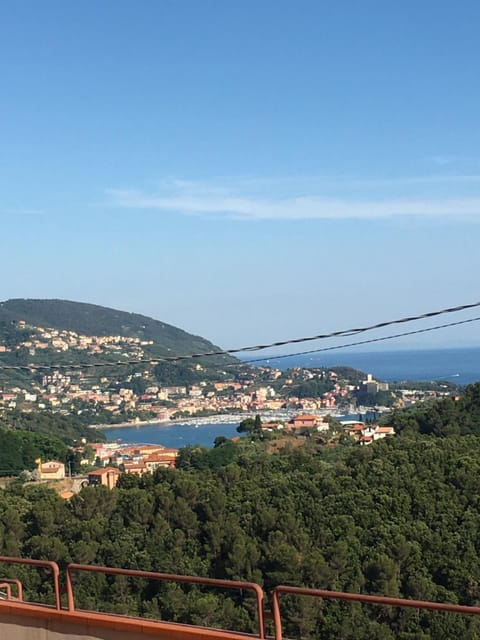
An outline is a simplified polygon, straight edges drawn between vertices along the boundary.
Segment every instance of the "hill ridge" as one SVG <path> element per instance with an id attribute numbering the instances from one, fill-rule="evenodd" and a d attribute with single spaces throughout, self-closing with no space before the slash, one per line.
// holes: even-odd
<path id="1" fill-rule="evenodd" d="M 139 313 L 124 311 L 96 304 L 59 299 L 42 299 L 16 298 L 0 302 L 0 323 L 17 323 L 23 320 L 29 325 L 47 327 L 60 330 L 68 330 L 88 335 L 104 336 L 109 335 L 120 335 L 154 341 L 162 351 L 171 355 L 181 355 L 219 350 L 219 347 L 203 337 L 188 332 L 175 326 Z M 237 360 L 228 356 L 220 356 L 216 363 Z"/>

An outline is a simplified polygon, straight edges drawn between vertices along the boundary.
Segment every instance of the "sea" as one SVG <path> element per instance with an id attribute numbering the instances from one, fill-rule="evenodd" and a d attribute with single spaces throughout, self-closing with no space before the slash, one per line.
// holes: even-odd
<path id="1" fill-rule="evenodd" d="M 389 382 L 410 380 L 415 381 L 434 381 L 445 380 L 461 385 L 469 384 L 480 380 L 480 348 L 470 348 L 442 349 L 362 352 L 347 351 L 283 357 L 278 359 L 268 358 L 256 364 L 264 364 L 281 369 L 287 369 L 295 366 L 309 368 L 320 367 L 349 366 L 367 373 L 371 373 L 375 379 Z"/>
<path id="2" fill-rule="evenodd" d="M 217 435 L 229 438 L 240 435 L 236 430 L 241 420 L 237 419 L 235 421 L 215 422 L 202 422 L 197 424 L 176 422 L 172 424 L 165 423 L 151 424 L 143 426 L 110 428 L 103 430 L 109 442 L 118 441 L 125 443 L 160 444 L 168 448 L 180 448 L 190 445 L 198 445 L 212 448 Z"/>
<path id="3" fill-rule="evenodd" d="M 388 382 L 409 380 L 414 381 L 438 381 L 443 380 L 462 385 L 466 385 L 480 380 L 480 348 L 459 348 L 455 349 L 409 350 L 392 351 L 328 353 L 286 357 L 281 359 L 267 358 L 261 363 L 278 368 L 303 367 L 308 368 L 342 366 L 349 366 L 371 374 L 375 379 Z M 224 436 L 228 438 L 238 435 L 236 429 L 239 423 L 239 417 L 220 421 L 218 417 L 210 422 L 202 419 L 195 423 L 190 422 L 169 424 L 162 423 L 143 426 L 109 428 L 104 431 L 108 441 L 118 440 L 124 443 L 142 443 L 161 444 L 170 448 L 179 448 L 189 445 L 197 445 L 212 447 L 216 436 Z"/>

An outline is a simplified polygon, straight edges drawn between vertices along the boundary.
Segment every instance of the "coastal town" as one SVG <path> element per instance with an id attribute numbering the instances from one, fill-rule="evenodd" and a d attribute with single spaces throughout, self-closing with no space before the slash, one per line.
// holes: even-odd
<path id="1" fill-rule="evenodd" d="M 49 411 L 65 415 L 88 415 L 93 424 L 130 423 L 168 421 L 179 418 L 235 413 L 261 413 L 287 410 L 329 414 L 361 413 L 364 406 L 403 407 L 447 394 L 449 390 L 417 388 L 397 388 L 392 392 L 388 383 L 375 380 L 369 373 L 360 379 L 356 370 L 292 368 L 285 371 L 271 366 L 247 366 L 239 362 L 237 366 L 218 370 L 216 379 L 200 362 L 191 366 L 196 381 L 186 384 L 162 384 L 156 378 L 151 366 L 136 367 L 135 373 L 128 372 L 122 363 L 149 359 L 146 349 L 154 343 L 133 337 L 116 335 L 102 336 L 81 335 L 73 331 L 31 326 L 22 320 L 17 327 L 27 337 L 15 344 L 0 344 L 0 354 L 29 357 L 34 375 L 28 385 L 0 383 L 0 412 L 18 409 L 24 412 Z M 66 354 L 80 358 L 105 357 L 107 373 L 95 362 L 95 369 L 64 366 L 34 369 L 40 353 L 55 361 Z M 107 367 L 112 362 L 120 366 Z"/>
<path id="2" fill-rule="evenodd" d="M 154 472 L 159 468 L 175 468 L 179 453 L 178 449 L 151 444 L 140 444 L 130 445 L 117 442 L 97 443 L 83 443 L 75 449 L 81 453 L 80 465 L 84 466 L 86 470 L 80 476 L 80 482 L 70 484 L 72 489 L 60 492 L 63 498 L 70 498 L 76 485 L 77 491 L 84 486 L 105 486 L 110 489 L 114 488 L 122 474 L 127 473 L 139 476 Z M 332 426 L 330 422 L 323 421 L 318 415 L 298 414 L 287 421 L 258 422 L 262 431 L 261 438 L 269 434 L 289 435 L 298 438 L 307 438 L 330 431 Z M 351 421 L 345 421 L 342 426 L 344 434 L 360 445 L 368 445 L 375 441 L 394 435 L 394 427 Z M 37 467 L 29 479 L 46 482 L 62 481 L 66 478 L 68 471 L 65 464 L 56 460 L 43 461 L 39 458 L 36 462 Z M 232 440 L 240 440 L 238 435 Z"/>
<path id="3" fill-rule="evenodd" d="M 193 360 L 181 369 L 168 370 L 168 377 L 155 366 L 163 359 L 151 356 L 155 341 L 121 335 L 87 335 L 75 331 L 34 325 L 21 320 L 15 324 L 13 336 L 11 331 L 0 340 L 0 356 L 14 372 L 29 373 L 25 377 L 3 380 L 0 385 L 0 420 L 9 416 L 34 414 L 55 417 L 71 417 L 88 427 L 133 426 L 191 421 L 238 420 L 239 432 L 254 439 L 299 444 L 308 440 L 322 446 L 336 446 L 341 442 L 364 446 L 394 434 L 392 426 L 377 424 L 376 418 L 390 408 L 407 407 L 419 402 L 449 394 L 441 385 L 433 388 L 408 385 L 391 387 L 387 382 L 375 380 L 373 376 L 347 367 L 319 368 L 295 367 L 283 370 L 266 364 L 253 366 L 235 359 L 232 365 L 209 367 L 206 363 Z M 124 472 L 140 476 L 160 468 L 174 468 L 177 464 L 179 450 L 156 444 L 133 445 L 120 442 L 100 442 L 84 437 L 69 444 L 76 459 L 76 476 L 80 479 L 66 491 L 86 485 L 113 487 Z M 52 459 L 38 460 L 28 479 L 44 482 L 65 480 L 72 476 L 71 464 Z M 256 432 L 241 427 L 248 422 L 256 424 Z"/>

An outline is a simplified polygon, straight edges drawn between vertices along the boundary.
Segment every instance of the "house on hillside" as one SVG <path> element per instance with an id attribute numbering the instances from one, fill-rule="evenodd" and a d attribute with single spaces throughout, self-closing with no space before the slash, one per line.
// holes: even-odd
<path id="1" fill-rule="evenodd" d="M 48 461 L 42 464 L 39 460 L 38 465 L 38 469 L 40 476 L 40 480 L 50 480 L 65 479 L 65 466 L 62 462 L 56 461 Z"/>
<path id="2" fill-rule="evenodd" d="M 389 426 L 384 426 L 382 427 L 378 426 L 375 431 L 374 436 L 374 440 L 376 440 L 395 435 L 395 432 L 393 427 Z"/>
<path id="3" fill-rule="evenodd" d="M 101 469 L 89 472 L 88 477 L 88 484 L 91 486 L 97 486 L 101 485 L 105 486 L 110 489 L 113 489 L 116 485 L 121 474 L 119 469 L 112 467 L 106 467 Z"/>
<path id="4" fill-rule="evenodd" d="M 140 476 L 148 472 L 145 462 L 141 462 L 131 463 L 124 463 L 125 473 L 129 473 Z"/>
<path id="5" fill-rule="evenodd" d="M 287 424 L 287 430 L 294 430 L 300 428 L 312 428 L 316 426 L 319 420 L 318 416 L 309 414 L 301 414 L 292 418 Z"/>
<path id="6" fill-rule="evenodd" d="M 395 435 L 394 428 L 389 426 L 380 426 L 373 424 L 366 425 L 360 422 L 358 423 L 349 423 L 344 432 L 353 437 L 358 442 L 363 445 L 367 445 L 379 439 Z"/>
<path id="7" fill-rule="evenodd" d="M 176 464 L 176 459 L 178 455 L 178 449 L 164 449 L 162 451 L 150 454 L 149 456 L 144 458 L 144 462 L 147 470 L 152 472 L 159 467 L 170 468 L 174 468 Z"/>
<path id="8" fill-rule="evenodd" d="M 268 431 L 272 431 L 279 430 L 284 428 L 284 424 L 280 422 L 276 421 L 269 421 L 271 422 L 266 422 L 262 423 L 262 429 Z"/>

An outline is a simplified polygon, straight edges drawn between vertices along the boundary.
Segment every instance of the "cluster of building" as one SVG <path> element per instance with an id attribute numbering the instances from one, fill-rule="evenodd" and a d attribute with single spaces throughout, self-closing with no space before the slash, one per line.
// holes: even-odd
<path id="1" fill-rule="evenodd" d="M 390 436 L 394 436 L 395 434 L 394 428 L 390 426 L 380 426 L 376 424 L 367 424 L 360 422 L 354 423 L 344 422 L 345 429 L 345 433 L 355 439 L 355 441 L 362 445 L 367 445 L 377 440 Z"/>
<path id="2" fill-rule="evenodd" d="M 120 415 L 136 413 L 140 416 L 162 421 L 177 417 L 225 413 L 275 411 L 283 409 L 302 409 L 312 411 L 327 408 L 335 408 L 336 402 L 335 392 L 328 393 L 322 398 L 299 398 L 294 395 L 279 396 L 271 386 L 256 386 L 254 381 L 249 380 L 242 383 L 221 383 L 222 387 L 229 389 L 231 393 L 219 395 L 214 386 L 206 382 L 188 386 L 176 386 L 162 387 L 155 385 L 148 387 L 143 394 L 138 394 L 129 388 L 120 388 L 114 391 L 95 384 L 87 388 L 71 381 L 71 377 L 55 371 L 50 375 L 43 377 L 42 386 L 33 392 L 16 387 L 0 393 L 0 409 L 9 409 L 20 408 L 24 411 L 44 410 L 48 409 L 65 414 L 78 413 L 88 409 L 94 413 L 107 412 L 113 415 Z M 105 384 L 110 382 L 103 378 L 100 382 Z"/>
<path id="3" fill-rule="evenodd" d="M 117 378 L 99 376 L 96 380 L 80 371 L 51 370 L 29 390 L 16 387 L 0 390 L 0 410 L 21 407 L 23 411 L 43 410 L 47 409 L 63 413 L 78 413 L 86 409 L 94 413 L 108 412 L 114 415 L 136 414 L 158 420 L 167 420 L 173 417 L 232 412 L 251 412 L 274 411 L 286 408 L 301 409 L 311 411 L 327 408 L 335 408 L 339 399 L 347 396 L 349 390 L 343 385 L 339 385 L 319 398 L 298 399 L 291 389 L 299 383 L 314 379 L 318 374 L 305 369 L 293 369 L 287 377 L 280 370 L 267 367 L 246 367 L 242 376 L 221 372 L 220 380 L 214 381 L 207 379 L 191 385 L 158 386 L 149 369 L 125 376 L 121 369 Z M 17 328 L 28 332 L 27 339 L 23 336 L 15 346 L 0 345 L 0 352 L 19 351 L 28 352 L 34 362 L 38 351 L 49 350 L 53 353 L 63 353 L 67 351 L 83 351 L 87 355 L 109 354 L 131 360 L 146 358 L 145 348 L 154 342 L 126 336 L 96 336 L 79 334 L 75 331 L 28 325 L 23 321 L 18 321 Z M 204 370 L 197 362 L 193 367 L 197 374 Z M 335 372 L 329 372 L 332 381 L 336 382 Z M 139 386 L 145 389 L 143 393 L 135 393 Z M 142 385 L 133 384 L 138 377 Z"/>
<path id="4" fill-rule="evenodd" d="M 90 465 L 94 459 L 97 468 L 86 473 L 85 484 L 92 486 L 105 486 L 110 489 L 116 486 L 119 478 L 124 472 L 141 476 L 147 473 L 152 473 L 159 468 L 175 468 L 179 450 L 156 445 L 124 445 L 117 443 L 87 443 L 84 451 L 88 450 L 91 455 L 90 459 L 85 457 L 81 464 Z M 317 415 L 311 414 L 299 414 L 284 422 L 278 421 L 262 422 L 261 427 L 265 432 L 282 431 L 301 437 L 317 432 L 325 432 L 332 428 L 330 424 Z M 375 441 L 395 434 L 393 427 L 359 422 L 343 422 L 344 433 L 352 437 L 361 445 L 367 445 Z M 66 477 L 65 463 L 53 460 L 44 462 L 37 459 L 36 479 L 44 481 L 61 480 Z M 67 498 L 74 494 L 68 491 L 60 494 Z"/>
<path id="5" fill-rule="evenodd" d="M 35 356 L 37 350 L 41 351 L 50 349 L 59 353 L 71 350 L 84 351 L 93 355 L 103 353 L 114 352 L 118 353 L 124 351 L 123 355 L 130 357 L 135 354 L 138 358 L 144 355 L 143 346 L 153 345 L 153 341 L 145 341 L 134 337 L 122 336 L 101 336 L 83 335 L 71 330 L 61 330 L 37 326 L 27 325 L 25 321 L 19 321 L 16 326 L 22 330 L 28 329 L 30 335 L 27 340 L 22 340 L 13 347 L 0 344 L 0 353 L 22 350 L 26 348 L 31 356 Z"/>
<path id="6" fill-rule="evenodd" d="M 86 472 L 86 483 L 93 486 L 102 485 L 112 488 L 117 484 L 118 479 L 122 473 L 130 473 L 136 475 L 142 475 L 146 473 L 152 473 L 158 468 L 175 468 L 178 450 L 157 445 L 121 445 L 117 443 L 90 443 L 85 446 L 92 452 L 96 463 L 99 468 Z M 54 460 L 43 462 L 37 459 L 36 478 L 41 481 L 56 480 L 63 480 L 66 476 L 66 468 L 64 463 Z M 81 461 L 86 467 L 91 461 L 87 458 Z"/>
<path id="7" fill-rule="evenodd" d="M 303 436 L 317 432 L 327 432 L 331 427 L 330 422 L 323 420 L 320 416 L 312 414 L 300 414 L 283 423 L 275 421 L 262 423 L 262 430 L 269 431 L 283 430 L 297 436 Z M 355 441 L 362 445 L 366 445 L 383 438 L 395 435 L 394 427 L 388 426 L 380 426 L 377 424 L 367 424 L 363 422 L 349 421 L 341 421 L 344 433 L 355 439 Z"/>
<path id="8" fill-rule="evenodd" d="M 289 433 L 301 436 L 313 431 L 320 432 L 324 432 L 330 430 L 330 423 L 323 420 L 323 418 L 318 415 L 310 414 L 301 414 L 293 416 L 290 420 L 283 422 L 278 421 L 262 422 L 262 430 L 269 431 L 284 430 Z"/>
<path id="9" fill-rule="evenodd" d="M 162 386 L 153 383 L 150 372 L 140 373 L 116 381 L 102 376 L 98 381 L 84 380 L 73 380 L 71 375 L 56 369 L 41 377 L 41 383 L 33 391 L 14 387 L 0 393 L 0 410 L 21 407 L 23 411 L 43 410 L 47 409 L 63 413 L 80 413 L 87 409 L 92 412 L 107 412 L 113 415 L 136 414 L 159 420 L 168 420 L 175 417 L 211 414 L 274 411 L 285 409 L 313 411 L 323 409 L 335 409 L 338 401 L 347 397 L 349 388 L 336 382 L 334 388 L 318 398 L 298 398 L 293 389 L 301 380 L 310 379 L 310 371 L 301 369 L 291 372 L 291 377 L 284 378 L 281 385 L 274 383 L 283 372 L 272 369 L 265 375 L 266 368 L 259 369 L 238 380 L 220 381 L 201 381 L 197 384 Z M 138 376 L 149 382 L 143 393 L 137 393 L 129 386 L 121 387 L 122 383 L 129 383 Z M 197 365 L 197 370 L 202 371 L 201 366 Z"/>
<path id="10" fill-rule="evenodd" d="M 141 444 L 129 445 L 114 443 L 91 443 L 88 446 L 93 452 L 97 464 L 103 466 L 114 465 L 123 469 L 127 472 L 138 475 L 142 475 L 147 472 L 153 472 L 159 467 L 175 467 L 178 450 L 158 445 Z"/>
<path id="11" fill-rule="evenodd" d="M 194 385 L 158 385 L 150 369 L 126 375 L 121 367 L 116 377 L 99 376 L 94 379 L 80 371 L 51 370 L 29 389 L 14 386 L 0 390 L 0 412 L 17 408 L 24 411 L 49 410 L 65 414 L 79 414 L 86 411 L 93 416 L 101 413 L 104 422 L 143 420 L 165 421 L 178 417 L 232 413 L 259 413 L 271 411 L 337 412 L 350 405 L 358 391 L 370 394 L 388 390 L 388 384 L 374 380 L 370 374 L 360 385 L 341 380 L 335 371 L 314 369 L 293 368 L 286 372 L 268 366 L 241 367 L 234 374 L 219 370 L 219 380 L 212 380 L 207 376 Z M 78 349 L 92 355 L 111 352 L 129 359 L 139 359 L 145 356 L 144 349 L 154 342 L 126 336 L 89 336 L 70 331 L 28 325 L 20 321 L 19 328 L 28 330 L 28 337 L 13 347 L 0 344 L 0 352 L 25 349 L 33 356 L 39 350 L 50 349 L 55 353 Z M 299 386 L 320 380 L 328 382 L 328 391 L 316 397 L 298 397 L 296 390 Z M 436 393 L 429 391 L 396 392 L 399 406 L 421 401 Z M 191 366 L 200 379 L 203 369 L 198 362 Z M 120 417 L 106 419 L 107 414 Z"/>
<path id="12" fill-rule="evenodd" d="M 178 449 L 168 449 L 164 447 L 156 445 L 137 445 L 129 447 L 119 447 L 111 457 L 107 466 L 88 472 L 88 485 L 93 486 L 102 485 L 112 489 L 117 483 L 118 479 L 122 473 L 128 473 L 141 476 L 147 473 L 152 473 L 158 468 L 174 468 L 176 465 L 176 460 L 178 453 Z M 118 467 L 111 466 L 112 463 L 118 463 Z"/>

